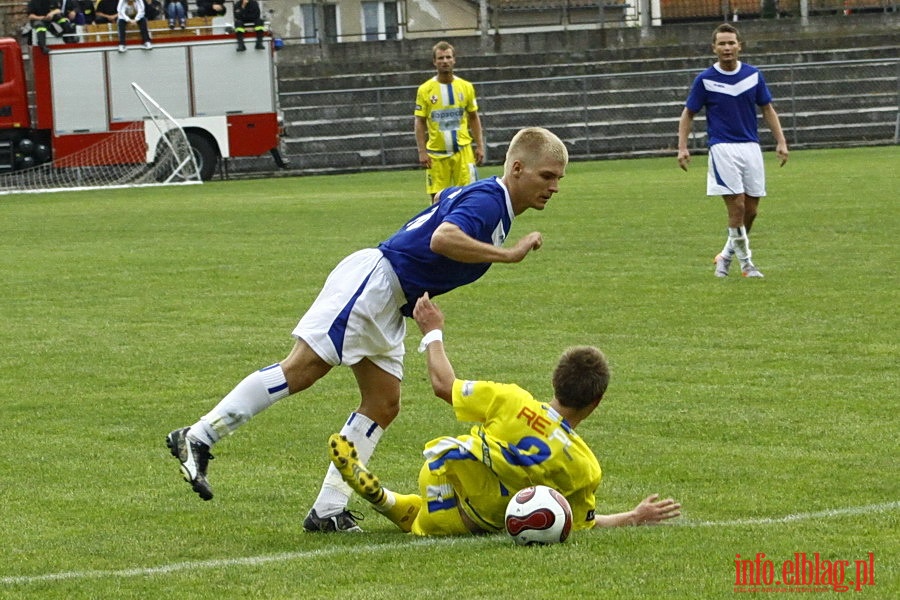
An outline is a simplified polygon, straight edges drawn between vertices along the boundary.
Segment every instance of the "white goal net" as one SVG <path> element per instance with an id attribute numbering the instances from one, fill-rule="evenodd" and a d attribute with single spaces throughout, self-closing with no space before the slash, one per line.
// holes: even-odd
<path id="1" fill-rule="evenodd" d="M 14 169 L 0 175 L 0 194 L 39 192 L 161 185 L 202 183 L 192 149 L 185 133 L 174 119 L 135 83 L 131 83 L 133 90 L 144 107 L 147 114 L 144 120 L 98 136 L 98 141 L 74 152 L 59 156 L 45 143 L 25 136 L 10 142 L 10 151 L 14 152 Z"/>

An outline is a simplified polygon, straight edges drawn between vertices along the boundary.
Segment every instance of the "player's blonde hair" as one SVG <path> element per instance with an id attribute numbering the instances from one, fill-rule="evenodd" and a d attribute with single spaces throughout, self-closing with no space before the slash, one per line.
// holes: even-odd
<path id="1" fill-rule="evenodd" d="M 517 160 L 527 166 L 531 166 L 538 162 L 548 158 L 556 160 L 565 166 L 568 162 L 568 152 L 564 143 L 554 134 L 545 128 L 537 127 L 531 127 L 520 130 L 511 141 L 507 153 L 504 168 L 507 173 L 512 167 L 512 163 Z"/>
<path id="2" fill-rule="evenodd" d="M 571 347 L 563 353 L 553 373 L 552 382 L 556 399 L 564 406 L 578 410 L 585 408 L 594 402 L 601 400 L 607 389 L 610 379 L 610 369 L 605 355 L 597 348 L 590 346 Z"/>

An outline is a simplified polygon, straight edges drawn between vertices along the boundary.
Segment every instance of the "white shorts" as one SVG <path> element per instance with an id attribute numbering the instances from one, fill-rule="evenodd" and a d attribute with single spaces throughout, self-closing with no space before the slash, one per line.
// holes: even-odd
<path id="1" fill-rule="evenodd" d="M 352 366 L 366 357 L 382 369 L 402 380 L 403 375 L 404 341 L 407 326 L 400 310 L 406 300 L 394 270 L 379 249 L 367 249 L 353 253 L 338 264 L 330 274 L 314 303 L 302 317 L 293 331 L 294 336 L 304 340 L 327 364 Z"/>
<path id="2" fill-rule="evenodd" d="M 710 146 L 708 160 L 707 195 L 714 196 L 744 194 L 755 197 L 762 197 L 766 195 L 764 165 L 760 145 L 749 141 L 748 143 L 721 143 Z"/>

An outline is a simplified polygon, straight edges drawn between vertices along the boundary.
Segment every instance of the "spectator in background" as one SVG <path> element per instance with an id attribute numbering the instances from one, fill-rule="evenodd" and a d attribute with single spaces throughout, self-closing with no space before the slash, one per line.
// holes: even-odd
<path id="1" fill-rule="evenodd" d="M 196 5 L 196 15 L 200 17 L 208 17 L 223 16 L 226 14 L 227 10 L 224 4 L 218 0 L 197 0 Z"/>
<path id="2" fill-rule="evenodd" d="M 119 52 L 126 52 L 126 30 L 128 23 L 136 23 L 139 27 L 144 48 L 148 50 L 152 48 L 152 44 L 148 28 L 145 10 L 145 6 L 143 0 L 119 0 L 117 13 L 118 17 L 117 19 L 119 46 Z"/>
<path id="3" fill-rule="evenodd" d="M 163 8 L 160 0 L 145 0 L 145 16 L 147 21 L 153 21 L 161 19 L 163 14 Z"/>
<path id="4" fill-rule="evenodd" d="M 62 11 L 60 0 L 29 0 L 27 7 L 28 16 L 30 25 L 36 34 L 37 44 L 43 52 L 47 51 L 46 36 L 48 29 L 55 37 L 63 37 L 68 41 L 67 37 L 74 33 L 74 27 Z"/>
<path id="5" fill-rule="evenodd" d="M 419 163 L 426 168 L 426 192 L 432 202 L 437 193 L 448 187 L 468 185 L 478 179 L 476 165 L 481 164 L 484 158 L 484 144 L 474 85 L 454 75 L 455 56 L 453 46 L 442 40 L 433 47 L 433 62 L 438 74 L 421 85 L 417 91 L 415 111 L 415 133 Z"/>
<path id="6" fill-rule="evenodd" d="M 174 29 L 177 21 L 178 26 L 182 29 L 186 29 L 187 8 L 187 4 L 186 0 L 166 0 L 165 7 L 165 11 L 168 21 L 168 25 L 170 29 Z"/>
<path id="7" fill-rule="evenodd" d="M 256 37 L 255 49 L 260 50 L 264 49 L 263 39 L 265 30 L 264 23 L 261 17 L 260 7 L 257 0 L 235 0 L 234 7 L 235 24 L 234 23 L 237 40 L 237 51 L 242 52 L 246 50 L 244 39 L 247 26 L 252 26 Z"/>
<path id="8" fill-rule="evenodd" d="M 85 22 L 78 0 L 61 0 L 61 12 L 72 25 L 83 25 Z M 64 38 L 66 42 L 74 41 L 74 37 L 75 36 L 66 36 L 73 39 L 68 39 Z"/>
<path id="9" fill-rule="evenodd" d="M 94 23 L 99 24 L 115 24 L 118 18 L 118 4 L 119 0 L 98 0 L 95 6 L 94 15 Z"/>
<path id="10" fill-rule="evenodd" d="M 82 16 L 83 22 L 82 24 L 88 25 L 94 23 L 95 11 L 95 0 L 78 0 L 79 9 Z"/>

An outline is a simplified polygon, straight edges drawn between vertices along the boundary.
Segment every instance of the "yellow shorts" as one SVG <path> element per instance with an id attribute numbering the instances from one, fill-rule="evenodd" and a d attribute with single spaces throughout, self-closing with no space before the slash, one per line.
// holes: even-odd
<path id="1" fill-rule="evenodd" d="M 432 167 L 426 170 L 426 193 L 432 195 L 452 186 L 462 186 L 475 182 L 478 178 L 474 153 L 470 144 L 461 148 L 459 152 L 448 157 L 432 158 Z"/>
<path id="2" fill-rule="evenodd" d="M 464 510 L 468 518 L 484 532 L 494 532 L 502 530 L 506 504 L 509 499 L 495 475 L 481 463 L 473 462 L 454 461 L 452 467 L 438 475 L 431 470 L 428 463 L 424 464 L 419 475 L 420 494 L 424 500 L 422 508 L 412 526 L 411 532 L 417 536 L 468 535 L 472 533 L 460 514 L 460 510 Z"/>

